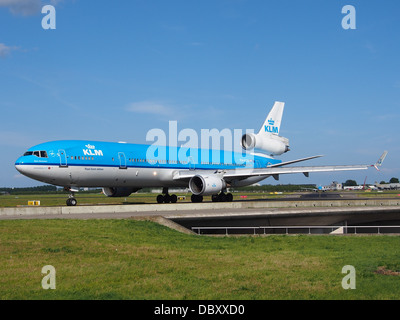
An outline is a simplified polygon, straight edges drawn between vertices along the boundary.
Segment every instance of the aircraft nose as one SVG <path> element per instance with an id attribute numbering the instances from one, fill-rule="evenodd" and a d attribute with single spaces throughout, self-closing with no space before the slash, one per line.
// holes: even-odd
<path id="1" fill-rule="evenodd" d="M 16 160 L 15 165 L 16 167 L 20 165 L 21 164 L 23 164 L 23 159 L 22 158 L 24 157 L 20 157 Z"/>
<path id="2" fill-rule="evenodd" d="M 22 174 L 24 174 L 23 166 L 21 164 L 17 163 L 15 165 L 16 170 Z"/>
<path id="3" fill-rule="evenodd" d="M 21 157 L 16 160 L 15 165 L 16 170 L 20 172 L 21 174 L 25 174 L 26 172 L 26 166 L 24 165 L 24 161 L 23 157 Z"/>

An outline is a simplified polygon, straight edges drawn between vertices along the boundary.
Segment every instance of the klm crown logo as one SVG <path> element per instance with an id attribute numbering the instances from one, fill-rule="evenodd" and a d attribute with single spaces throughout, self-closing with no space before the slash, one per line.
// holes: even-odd
<path id="1" fill-rule="evenodd" d="M 267 121 L 269 125 L 267 126 L 268 125 L 263 126 L 265 127 L 265 132 L 273 133 L 278 134 L 279 132 L 279 128 L 275 126 L 274 127 L 275 122 L 272 118 Z"/>

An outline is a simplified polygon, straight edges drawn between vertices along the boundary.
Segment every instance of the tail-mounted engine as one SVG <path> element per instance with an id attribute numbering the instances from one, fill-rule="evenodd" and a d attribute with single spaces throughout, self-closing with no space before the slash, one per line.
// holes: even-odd
<path id="1" fill-rule="evenodd" d="M 274 155 L 280 155 L 290 150 L 289 147 L 289 140 L 286 138 L 277 135 L 271 134 L 268 135 L 262 134 L 245 133 L 242 137 L 241 143 L 244 150 L 260 149 Z"/>
<path id="2" fill-rule="evenodd" d="M 244 134 L 241 141 L 243 149 L 247 150 L 258 149 L 265 151 L 273 155 L 280 155 L 288 151 L 289 151 L 289 139 L 279 136 L 283 112 L 285 103 L 276 101 L 273 107 L 269 113 L 262 126 L 257 134 L 249 133 Z"/>

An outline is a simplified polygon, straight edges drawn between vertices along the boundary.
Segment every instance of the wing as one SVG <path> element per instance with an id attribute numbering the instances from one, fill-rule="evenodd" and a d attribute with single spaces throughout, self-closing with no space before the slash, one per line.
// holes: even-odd
<path id="1" fill-rule="evenodd" d="M 278 180 L 280 174 L 286 174 L 303 173 L 307 178 L 310 172 L 330 172 L 343 171 L 366 170 L 370 167 L 374 167 L 378 169 L 377 167 L 381 166 L 388 151 L 385 151 L 384 153 L 376 163 L 372 165 L 349 165 L 327 166 L 309 166 L 287 167 L 283 167 L 286 165 L 315 158 L 321 156 L 317 156 L 300 159 L 282 163 L 264 168 L 245 168 L 221 170 L 212 171 L 208 170 L 188 170 L 175 172 L 173 180 L 188 179 L 196 175 L 203 174 L 219 174 L 225 181 L 240 180 L 257 176 L 266 178 L 271 176 Z"/>
<path id="2" fill-rule="evenodd" d="M 293 167 L 288 167 L 280 168 L 282 167 L 274 168 L 249 169 L 237 170 L 231 170 L 231 172 L 226 172 L 223 176 L 225 180 L 244 179 L 249 177 L 260 176 L 264 176 L 266 177 L 273 176 L 277 181 L 280 174 L 287 174 L 302 173 L 308 177 L 309 173 L 314 172 L 326 172 L 343 171 L 360 170 L 364 170 L 368 169 L 372 165 L 349 165 L 347 166 L 315 166 Z"/>

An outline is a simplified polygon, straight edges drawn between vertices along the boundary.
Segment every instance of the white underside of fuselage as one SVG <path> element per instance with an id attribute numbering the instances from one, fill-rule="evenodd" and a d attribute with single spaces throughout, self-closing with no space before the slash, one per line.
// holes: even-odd
<path id="1" fill-rule="evenodd" d="M 67 166 L 63 167 L 59 166 L 35 165 L 17 165 L 16 168 L 19 172 L 28 177 L 49 184 L 66 187 L 132 187 L 136 188 L 159 187 L 188 187 L 188 180 L 173 179 L 177 172 L 181 172 L 182 170 L 167 168 L 152 168 L 130 167 L 125 168 L 96 166 Z M 261 181 L 267 177 L 251 177 L 235 181 L 234 186 L 246 186 Z M 201 172 L 195 170 L 186 170 L 193 173 L 194 175 Z M 214 173 L 211 170 L 209 174 Z"/>

